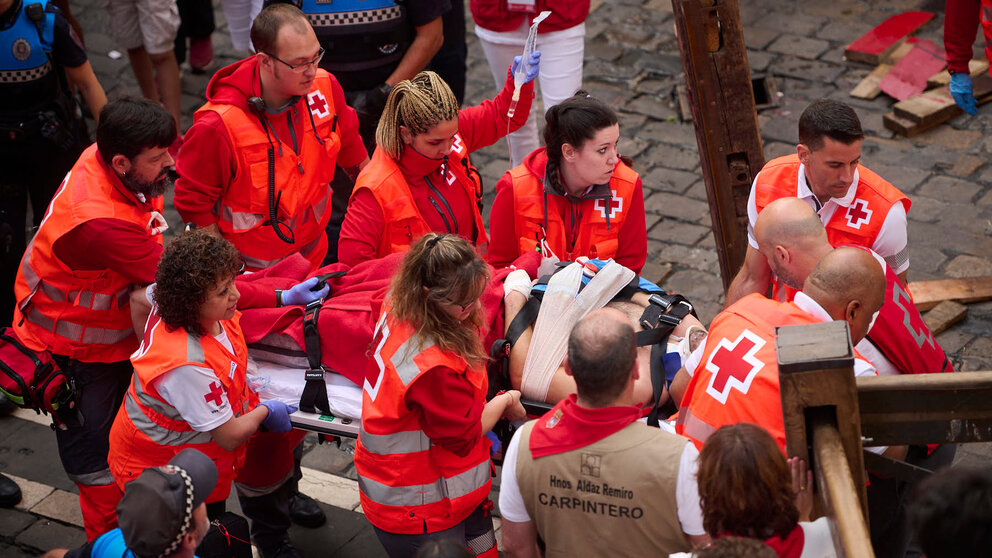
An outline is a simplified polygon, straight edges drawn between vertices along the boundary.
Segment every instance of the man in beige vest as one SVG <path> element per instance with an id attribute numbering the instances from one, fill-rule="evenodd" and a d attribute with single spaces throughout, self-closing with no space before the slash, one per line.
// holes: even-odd
<path id="1" fill-rule="evenodd" d="M 545 541 L 548 555 L 666 555 L 710 542 L 703 528 L 695 477 L 698 452 L 686 439 L 638 422 L 641 412 L 634 402 L 633 385 L 639 374 L 634 331 L 625 315 L 610 308 L 589 313 L 571 332 L 565 364 L 567 373 L 574 378 L 577 390 L 542 417 L 523 426 L 508 445 L 503 467 L 500 494 L 504 554 L 509 557 L 538 557 L 537 535 Z"/>

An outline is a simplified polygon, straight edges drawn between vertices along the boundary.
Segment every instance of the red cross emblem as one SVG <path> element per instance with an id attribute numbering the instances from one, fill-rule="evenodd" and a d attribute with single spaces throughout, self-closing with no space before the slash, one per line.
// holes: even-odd
<path id="1" fill-rule="evenodd" d="M 326 100 L 321 91 L 317 90 L 309 93 L 307 96 L 309 106 L 316 119 L 319 120 L 328 117 L 330 113 L 329 112 Z"/>
<path id="2" fill-rule="evenodd" d="M 619 213 L 623 212 L 623 199 L 618 196 L 616 190 L 612 190 L 612 196 L 609 200 L 597 199 L 594 204 L 594 209 L 599 211 L 603 219 L 606 219 L 607 206 L 605 202 L 609 203 L 609 218 L 612 219 Z"/>
<path id="3" fill-rule="evenodd" d="M 711 354 L 704 368 L 712 373 L 706 392 L 721 403 L 725 405 L 731 388 L 734 388 L 746 395 L 754 378 L 765 364 L 754 356 L 764 346 L 767 341 L 745 328 L 733 343 L 726 338 L 721 339 L 717 347 Z"/>
<path id="4" fill-rule="evenodd" d="M 851 228 L 858 229 L 864 224 L 868 224 L 874 211 L 869 209 L 866 200 L 856 199 L 854 201 L 848 209 L 846 216 L 847 222 Z"/>
<path id="5" fill-rule="evenodd" d="M 223 393 L 223 389 L 219 382 L 211 382 L 210 388 L 210 392 L 204 395 L 205 402 L 212 403 L 218 407 L 222 405 L 223 401 L 221 397 Z"/>

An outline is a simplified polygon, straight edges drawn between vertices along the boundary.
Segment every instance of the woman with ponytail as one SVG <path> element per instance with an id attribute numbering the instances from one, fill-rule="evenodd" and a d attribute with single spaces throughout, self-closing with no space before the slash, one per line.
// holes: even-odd
<path id="1" fill-rule="evenodd" d="M 479 301 L 489 279 L 489 270 L 472 245 L 456 235 L 428 233 L 410 247 L 393 281 L 375 330 L 364 385 L 361 428 L 355 454 L 362 508 L 389 556 L 412 556 L 429 539 L 454 538 L 480 556 L 497 556 L 488 496 L 491 483 L 490 443 L 486 435 L 501 416 L 515 421 L 525 417 L 518 390 L 502 393 L 486 403 L 488 385 L 485 367 L 486 355 L 480 335 L 486 315 Z"/>
<path id="2" fill-rule="evenodd" d="M 605 260 L 610 258 L 638 273 L 645 263 L 647 252 L 643 195 L 640 177 L 618 153 L 619 128 L 617 116 L 611 108 L 580 90 L 575 95 L 547 110 L 544 136 L 546 147 L 537 149 L 526 157 L 523 164 L 509 171 L 500 179 L 490 218 L 491 247 L 488 258 L 493 267 L 504 267 L 525 252 L 539 250 L 544 258 L 570 260 L 583 256 Z"/>
<path id="3" fill-rule="evenodd" d="M 488 241 L 481 217 L 482 178 L 467 158 L 470 152 L 495 143 L 498 139 L 522 126 L 526 120 L 534 94 L 531 80 L 538 74 L 540 53 L 535 51 L 512 118 L 508 116 L 514 93 L 512 71 L 520 62 L 515 60 L 505 86 L 496 98 L 462 110 L 448 85 L 435 72 L 423 71 L 410 80 L 401 81 L 391 90 L 376 131 L 376 149 L 369 164 L 358 177 L 341 230 L 338 252 L 339 262 L 352 265 L 405 250 L 427 232 L 452 233 L 472 242 L 484 253 Z"/>

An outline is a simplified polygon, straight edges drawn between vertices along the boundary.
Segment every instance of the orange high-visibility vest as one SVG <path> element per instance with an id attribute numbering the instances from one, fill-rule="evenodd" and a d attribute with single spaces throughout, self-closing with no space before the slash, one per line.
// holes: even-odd
<path id="1" fill-rule="evenodd" d="M 432 443 L 423 431 L 417 417 L 405 404 L 407 388 L 423 373 L 439 365 L 462 372 L 466 382 L 470 383 L 479 401 L 484 401 L 489 386 L 484 367 L 470 367 L 463 358 L 439 348 L 428 339 L 420 347 L 414 330 L 410 325 L 398 322 L 387 314 L 388 306 L 377 324 L 373 343 L 374 351 L 367 370 L 363 394 L 362 423 L 354 458 L 358 477 L 362 510 L 373 525 L 389 533 L 412 534 L 432 533 L 453 527 L 468 517 L 487 497 L 490 491 L 492 466 L 489 457 L 489 440 L 483 436 L 466 456 L 460 457 Z"/>
<path id="2" fill-rule="evenodd" d="M 94 143 L 83 152 L 52 199 L 39 229 L 23 255 L 15 282 L 16 303 L 13 326 L 20 340 L 34 350 L 46 350 L 85 362 L 115 362 L 125 360 L 137 345 L 130 314 L 129 297 L 132 283 L 122 275 L 110 270 L 72 270 L 54 255 L 53 245 L 61 237 L 87 221 L 106 218 L 124 220 L 148 231 L 153 211 L 162 211 L 163 201 L 161 196 L 142 206 L 115 187 L 119 180 L 103 161 Z M 148 235 L 162 244 L 162 234 Z"/>
<path id="3" fill-rule="evenodd" d="M 980 19 L 985 39 L 985 46 L 986 54 L 989 59 L 992 59 L 992 0 L 982 0 L 981 4 L 982 10 Z"/>
<path id="4" fill-rule="evenodd" d="M 234 176 L 218 203 L 218 227 L 223 237 L 232 242 L 241 254 L 249 271 L 263 269 L 298 251 L 310 261 L 315 269 L 320 266 L 327 251 L 325 227 L 330 217 L 331 186 L 340 145 L 331 79 L 324 70 L 319 70 L 310 91 L 306 96 L 316 129 L 316 136 L 305 107 L 297 117 L 303 120 L 303 132 L 297 139 L 300 146 L 298 155 L 286 139 L 266 134 L 257 116 L 235 105 L 207 103 L 196 112 L 195 119 L 210 111 L 217 113 L 224 122 L 237 164 Z M 268 154 L 270 137 L 274 148 L 274 202 L 278 199 L 277 217 L 285 224 L 282 230 L 291 229 L 294 242 L 289 244 L 278 237 L 270 223 L 269 167 Z"/>
<path id="5" fill-rule="evenodd" d="M 855 198 L 848 208 L 838 207 L 829 222 L 825 224 L 828 239 L 832 246 L 855 245 L 871 248 L 879 235 L 888 213 L 896 203 L 903 203 L 907 214 L 911 206 L 911 200 L 890 183 L 862 165 L 858 165 L 857 171 L 859 180 L 855 192 Z M 755 204 L 758 214 L 774 200 L 785 197 L 795 197 L 798 192 L 800 162 L 797 153 L 774 159 L 765 164 L 758 175 L 755 184 Z M 792 300 L 796 291 L 775 280 L 775 298 L 782 300 Z M 784 289 L 784 295 L 777 294 Z"/>
<path id="6" fill-rule="evenodd" d="M 164 373 L 185 365 L 209 368 L 217 375 L 217 382 L 210 386 L 217 389 L 207 394 L 205 398 L 213 396 L 219 401 L 221 392 L 225 394 L 236 418 L 258 406 L 258 397 L 246 383 L 247 351 L 238 311 L 232 320 L 221 322 L 234 350 L 233 354 L 211 335 L 197 337 L 180 328 L 170 332 L 161 317 L 154 313 L 150 316 L 141 346 L 131 357 L 135 372 L 129 389 L 111 428 L 108 461 L 113 477 L 121 489 L 148 467 L 164 465 L 175 455 L 186 448 L 194 448 L 204 453 L 214 461 L 218 471 L 218 482 L 206 502 L 224 501 L 227 497 L 237 469 L 244 459 L 245 445 L 228 452 L 215 442 L 210 433 L 194 431 L 174 407 L 161 398 L 157 390 L 155 380 Z"/>
<path id="7" fill-rule="evenodd" d="M 676 432 L 689 438 L 700 449 L 710 435 L 722 426 L 746 422 L 761 426 L 769 432 L 784 452 L 785 448 L 784 420 L 782 411 L 774 332 L 776 326 L 811 324 L 820 322 L 794 304 L 774 301 L 755 293 L 741 299 L 715 317 L 710 328 L 700 363 L 686 388 L 676 423 Z"/>
<path id="8" fill-rule="evenodd" d="M 606 260 L 615 257 L 618 247 L 618 237 L 627 217 L 639 175 L 621 161 L 616 167 L 609 183 L 612 197 L 608 199 L 585 199 L 580 204 L 581 223 L 575 245 L 570 247 L 565 224 L 557 210 L 548 211 L 543 179 L 534 175 L 524 164 L 509 171 L 513 186 L 513 200 L 516 217 L 514 221 L 515 232 L 518 239 L 518 256 L 534 250 L 541 239 L 545 240 L 552 251 L 563 261 L 572 261 L 581 256 Z"/>
<path id="9" fill-rule="evenodd" d="M 383 211 L 385 226 L 382 236 L 373 258 L 382 258 L 390 254 L 405 251 L 426 233 L 432 232 L 416 206 L 409 185 L 395 161 L 381 149 L 377 148 L 368 164 L 357 177 L 352 198 L 362 189 L 367 189 L 372 194 Z M 473 202 L 481 196 L 481 185 L 466 172 L 466 165 L 470 166 L 466 146 L 457 134 L 448 156 L 447 172 L 445 178 L 449 184 L 456 182 L 465 189 L 472 208 L 476 236 L 474 242 L 480 254 L 485 256 L 488 246 L 488 239 L 478 204 Z"/>

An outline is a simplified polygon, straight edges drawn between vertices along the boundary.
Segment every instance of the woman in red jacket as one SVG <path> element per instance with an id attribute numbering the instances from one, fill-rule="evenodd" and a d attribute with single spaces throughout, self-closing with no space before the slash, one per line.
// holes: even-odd
<path id="1" fill-rule="evenodd" d="M 503 393 L 486 402 L 488 386 L 481 332 L 487 316 L 480 302 L 489 278 L 488 268 L 469 243 L 455 235 L 428 233 L 411 247 L 394 279 L 375 330 L 364 382 L 361 428 L 355 454 L 362 508 L 389 556 L 413 556 L 419 547 L 432 538 L 452 538 L 473 549 L 475 556 L 497 556 L 488 497 L 491 485 L 490 442 L 485 435 L 502 415 L 514 421 L 525 417 L 518 390 Z"/>
<path id="2" fill-rule="evenodd" d="M 376 132 L 377 147 L 370 162 L 359 175 L 342 226 L 338 250 L 339 261 L 350 266 L 405 250 L 427 232 L 452 233 L 472 242 L 485 254 L 487 240 L 480 211 L 482 191 L 481 177 L 468 159 L 469 153 L 491 144 L 522 125 L 527 117 L 533 96 L 533 84 L 523 85 L 513 119 L 507 116 L 514 90 L 513 78 L 508 76 L 505 87 L 497 97 L 478 106 L 459 110 L 457 100 L 446 83 L 434 72 L 422 71 L 412 79 L 399 82 L 390 93 Z M 534 52 L 526 82 L 537 76 L 540 53 Z"/>
<path id="3" fill-rule="evenodd" d="M 641 181 L 637 173 L 622 161 L 617 151 L 619 128 L 616 112 L 602 102 L 580 91 L 547 111 L 544 135 L 546 146 L 531 153 L 521 165 L 509 171 L 499 180 L 490 218 L 491 246 L 488 259 L 495 268 L 505 267 L 522 254 L 539 248 L 545 258 L 571 260 L 581 256 L 606 260 L 611 258 L 639 274 L 647 255 L 645 216 Z"/>

